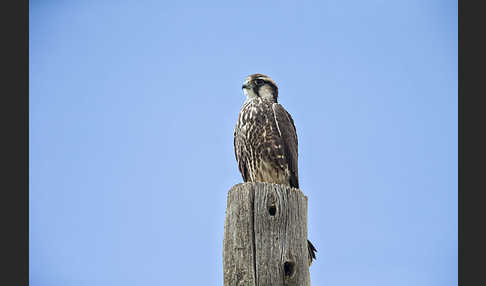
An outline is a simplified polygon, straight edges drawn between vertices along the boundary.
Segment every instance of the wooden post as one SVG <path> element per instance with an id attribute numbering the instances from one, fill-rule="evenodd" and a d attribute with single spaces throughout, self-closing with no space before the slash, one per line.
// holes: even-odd
<path id="1" fill-rule="evenodd" d="M 224 286 L 246 285 L 251 286 L 278 286 L 285 285 L 310 286 L 310 278 L 308 260 L 307 237 L 307 197 L 298 189 L 270 183 L 243 183 L 234 186 L 228 193 L 223 245 L 223 264 Z"/>

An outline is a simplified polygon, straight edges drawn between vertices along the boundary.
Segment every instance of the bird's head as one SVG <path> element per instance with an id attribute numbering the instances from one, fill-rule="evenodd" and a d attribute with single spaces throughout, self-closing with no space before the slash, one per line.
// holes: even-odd
<path id="1" fill-rule="evenodd" d="M 247 98 L 247 100 L 260 97 L 261 98 L 275 102 L 277 102 L 278 92 L 278 88 L 275 82 L 269 77 L 265 75 L 261 74 L 252 74 L 247 77 L 244 82 L 242 86 L 243 91 Z"/>

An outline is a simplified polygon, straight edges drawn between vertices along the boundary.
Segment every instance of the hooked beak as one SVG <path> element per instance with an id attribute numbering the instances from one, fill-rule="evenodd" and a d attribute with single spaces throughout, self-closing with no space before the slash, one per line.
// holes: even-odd
<path id="1" fill-rule="evenodd" d="M 248 87 L 248 85 L 246 83 L 242 85 L 242 89 L 247 89 Z"/>

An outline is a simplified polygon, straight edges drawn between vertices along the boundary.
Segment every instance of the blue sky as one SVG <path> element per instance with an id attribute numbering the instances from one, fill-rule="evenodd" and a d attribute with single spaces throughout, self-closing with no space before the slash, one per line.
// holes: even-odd
<path id="1" fill-rule="evenodd" d="M 240 86 L 247 75 L 258 72 L 270 75 L 279 85 L 280 102 L 293 116 L 299 138 L 299 170 L 301 189 L 308 197 L 308 235 L 319 251 L 317 261 L 310 267 L 312 285 L 457 285 L 457 1 L 337 1 L 30 1 L 30 286 L 126 285 L 222 285 L 222 244 L 227 191 L 241 180 L 233 153 L 233 130 L 244 97 Z"/>

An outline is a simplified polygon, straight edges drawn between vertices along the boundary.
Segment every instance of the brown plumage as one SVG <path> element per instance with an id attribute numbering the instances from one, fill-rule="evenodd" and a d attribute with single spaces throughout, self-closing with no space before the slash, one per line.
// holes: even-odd
<path id="1" fill-rule="evenodd" d="M 277 102 L 278 94 L 278 88 L 275 82 L 268 76 L 261 74 L 253 74 L 246 78 L 242 88 L 247 98 L 239 114 L 234 134 L 234 144 L 236 160 L 244 182 L 266 182 L 287 185 L 299 189 L 298 170 L 298 141 L 294 122 L 290 114 Z M 309 260 L 309 266 L 315 258 L 316 248 L 308 240 Z"/>

